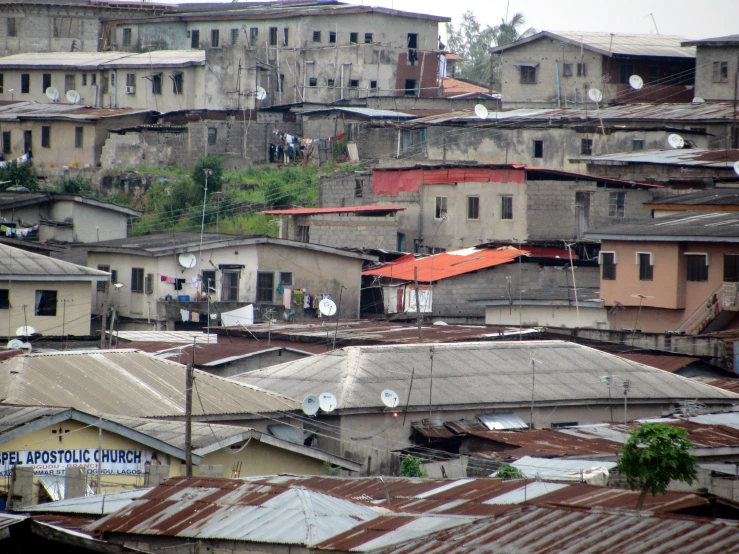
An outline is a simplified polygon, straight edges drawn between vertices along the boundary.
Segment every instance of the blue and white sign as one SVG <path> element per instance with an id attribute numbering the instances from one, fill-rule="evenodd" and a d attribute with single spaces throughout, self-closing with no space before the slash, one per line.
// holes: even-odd
<path id="1" fill-rule="evenodd" d="M 88 474 L 97 474 L 99 466 L 102 474 L 115 475 L 125 474 L 134 475 L 143 474 L 147 463 L 151 463 L 153 452 L 144 450 L 103 449 L 101 457 L 98 449 L 59 449 L 52 450 L 0 451 L 0 476 L 9 476 L 13 466 L 26 467 L 34 467 L 34 475 L 64 475 L 67 468 L 85 468 Z"/>

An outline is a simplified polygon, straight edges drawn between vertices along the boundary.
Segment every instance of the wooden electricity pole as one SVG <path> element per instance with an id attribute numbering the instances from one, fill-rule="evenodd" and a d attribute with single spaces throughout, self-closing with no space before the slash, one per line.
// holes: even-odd
<path id="1" fill-rule="evenodd" d="M 414 269 L 414 275 L 415 297 L 417 313 L 417 325 L 418 329 L 419 343 L 423 342 L 422 324 L 422 320 L 421 309 L 419 301 L 418 276 L 418 270 L 417 265 Z"/>
<path id="2" fill-rule="evenodd" d="M 192 394 L 193 390 L 195 354 L 196 340 L 193 341 L 192 363 L 187 365 L 186 374 L 186 389 L 185 400 L 186 404 L 185 408 L 186 412 L 185 429 L 185 446 L 186 468 L 186 477 L 192 477 Z"/>

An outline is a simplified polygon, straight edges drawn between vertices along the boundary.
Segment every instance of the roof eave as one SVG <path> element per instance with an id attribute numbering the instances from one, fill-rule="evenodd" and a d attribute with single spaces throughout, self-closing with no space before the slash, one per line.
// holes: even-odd
<path id="1" fill-rule="evenodd" d="M 585 238 L 594 240 L 631 241 L 648 242 L 652 241 L 657 242 L 712 242 L 721 243 L 725 242 L 734 243 L 739 243 L 739 237 L 700 236 L 690 235 L 681 236 L 649 235 L 631 235 L 619 234 L 597 233 L 586 233 Z"/>

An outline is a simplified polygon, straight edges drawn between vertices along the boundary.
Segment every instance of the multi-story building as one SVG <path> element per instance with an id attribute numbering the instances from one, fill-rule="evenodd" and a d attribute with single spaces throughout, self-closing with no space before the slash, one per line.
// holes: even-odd
<path id="1" fill-rule="evenodd" d="M 739 34 L 684 42 L 683 47 L 696 47 L 696 70 L 695 95 L 707 101 L 726 100 L 732 101 L 736 99 L 738 82 L 737 77 L 739 70 Z"/>

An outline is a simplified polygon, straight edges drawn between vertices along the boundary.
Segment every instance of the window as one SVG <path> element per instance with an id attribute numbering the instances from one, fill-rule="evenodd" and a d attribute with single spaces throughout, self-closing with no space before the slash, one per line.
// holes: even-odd
<path id="1" fill-rule="evenodd" d="M 412 149 L 421 150 L 426 141 L 426 129 L 401 129 L 401 142 L 400 149 L 401 153 Z"/>
<path id="2" fill-rule="evenodd" d="M 154 289 L 154 274 L 150 273 L 146 275 L 145 282 L 145 294 L 152 294 Z"/>
<path id="3" fill-rule="evenodd" d="M 10 308 L 9 297 L 9 289 L 0 289 L 0 309 L 8 309 Z"/>
<path id="4" fill-rule="evenodd" d="M 601 251 L 599 256 L 601 267 L 601 280 L 616 280 L 616 256 L 615 252 L 605 252 Z"/>
<path id="5" fill-rule="evenodd" d="M 632 150 L 635 151 L 643 150 L 644 148 L 644 140 L 642 139 L 633 139 L 632 142 Z"/>
<path id="6" fill-rule="evenodd" d="M 215 48 L 219 47 L 220 43 L 220 31 L 217 29 L 212 29 L 211 32 L 211 47 Z"/>
<path id="7" fill-rule="evenodd" d="M 359 80 L 357 79 L 350 79 L 349 86 L 351 88 L 358 88 L 359 86 Z"/>
<path id="8" fill-rule="evenodd" d="M 16 18 L 7 18 L 7 36 L 10 37 L 16 37 L 17 35 L 17 31 Z"/>
<path id="9" fill-rule="evenodd" d="M 648 83 L 653 83 L 659 80 L 659 66 L 657 65 L 650 65 L 649 67 L 648 78 Z"/>
<path id="10" fill-rule="evenodd" d="M 536 140 L 534 141 L 533 142 L 533 157 L 536 158 L 543 158 L 543 141 L 541 140 Z"/>
<path id="11" fill-rule="evenodd" d="M 35 290 L 35 308 L 34 312 L 36 316 L 56 316 L 57 312 L 57 290 Z"/>
<path id="12" fill-rule="evenodd" d="M 621 218 L 625 216 L 625 192 L 609 192 L 609 217 L 616 217 Z"/>
<path id="13" fill-rule="evenodd" d="M 66 76 L 65 74 L 65 93 L 76 88 L 75 84 L 75 75 L 71 74 L 67 74 Z M 114 74 L 111 74 L 112 78 Z M 113 81 L 111 84 L 114 85 Z"/>
<path id="14" fill-rule="evenodd" d="M 272 46 L 277 46 L 277 42 L 278 28 L 276 27 L 270 27 L 269 30 L 269 45 Z"/>
<path id="15" fill-rule="evenodd" d="M 728 62 L 724 61 L 717 61 L 713 63 L 713 82 L 728 82 Z"/>
<path id="16" fill-rule="evenodd" d="M 112 283 L 114 283 L 114 284 L 119 282 L 117 275 L 117 271 L 116 269 L 112 269 L 110 270 L 111 276 L 110 278 Z"/>
<path id="17" fill-rule="evenodd" d="M 289 44 L 289 29 L 287 28 L 283 28 L 283 44 L 284 46 L 288 46 Z"/>
<path id="18" fill-rule="evenodd" d="M 98 281 L 96 285 L 96 290 L 99 292 L 107 292 L 108 288 L 108 281 Z M 110 265 L 98 265 L 97 268 L 99 271 L 110 272 Z"/>
<path id="19" fill-rule="evenodd" d="M 447 205 L 448 197 L 435 197 L 435 212 L 434 219 L 446 219 L 447 213 Z"/>
<path id="20" fill-rule="evenodd" d="M 284 84 L 285 76 L 284 74 L 280 74 L 279 76 L 278 87 L 278 92 L 284 92 Z"/>
<path id="21" fill-rule="evenodd" d="M 573 74 L 573 64 L 571 63 L 563 63 L 563 76 L 568 77 L 572 76 Z"/>
<path id="22" fill-rule="evenodd" d="M 183 94 L 183 72 L 175 72 L 171 77 L 173 84 L 173 94 L 178 95 Z"/>
<path id="23" fill-rule="evenodd" d="M 163 73 L 155 73 L 151 75 L 152 89 L 152 94 L 160 95 L 162 92 L 162 79 Z"/>
<path id="24" fill-rule="evenodd" d="M 270 272 L 257 272 L 257 295 L 256 302 L 272 303 L 274 294 L 274 274 Z"/>
<path id="25" fill-rule="evenodd" d="M 406 235 L 403 233 L 397 233 L 397 251 L 400 252 L 405 252 L 406 250 Z"/>
<path id="26" fill-rule="evenodd" d="M 639 266 L 639 280 L 644 281 L 653 281 L 653 257 L 651 253 L 647 253 L 637 252 L 637 263 Z"/>
<path id="27" fill-rule="evenodd" d="M 312 87 L 316 87 L 317 85 L 317 78 L 313 77 L 311 78 L 309 78 L 309 86 Z"/>
<path id="28" fill-rule="evenodd" d="M 355 187 L 354 196 L 355 198 L 359 198 L 363 197 L 363 189 L 364 181 L 360 179 L 356 179 L 355 182 Z"/>
<path id="29" fill-rule="evenodd" d="M 704 253 L 686 253 L 687 263 L 687 281 L 700 282 L 708 280 L 708 255 Z"/>
<path id="30" fill-rule="evenodd" d="M 551 428 L 561 428 L 576 427 L 580 424 L 577 422 L 552 422 L 551 424 Z"/>
<path id="31" fill-rule="evenodd" d="M 52 74 L 43 74 L 42 77 L 42 92 L 45 93 L 47 89 L 51 87 L 52 86 L 51 75 Z"/>
<path id="32" fill-rule="evenodd" d="M 239 297 L 239 282 L 240 270 L 224 270 L 223 274 L 221 299 L 224 301 L 238 301 Z"/>
<path id="33" fill-rule="evenodd" d="M 630 76 L 634 74 L 633 64 L 620 64 L 620 76 L 619 83 L 624 84 L 628 84 Z"/>
<path id="34" fill-rule="evenodd" d="M 110 78 L 110 82 L 111 86 L 115 87 L 116 83 L 116 73 L 111 73 Z"/>
<path id="35" fill-rule="evenodd" d="M 506 220 L 513 220 L 513 196 L 501 196 L 501 219 Z"/>
<path id="36" fill-rule="evenodd" d="M 91 85 L 94 86 L 97 84 L 97 75 L 98 74 L 94 73 L 92 74 L 91 75 Z"/>
<path id="37" fill-rule="evenodd" d="M 335 80 L 333 79 L 327 79 L 327 86 L 330 87 L 334 87 L 335 83 Z"/>
<path id="38" fill-rule="evenodd" d="M 26 153 L 31 152 L 33 148 L 32 137 L 32 131 L 28 130 L 24 130 L 24 153 Z"/>
<path id="39" fill-rule="evenodd" d="M 255 27 L 251 27 L 249 33 L 249 42 L 251 46 L 257 46 L 258 44 L 259 29 Z"/>
<path id="40" fill-rule="evenodd" d="M 723 282 L 739 282 L 739 255 L 735 254 L 724 254 L 724 275 Z"/>
<path id="41" fill-rule="evenodd" d="M 370 88 L 372 91 L 376 91 L 377 89 L 377 81 L 375 80 L 371 80 L 370 83 Z"/>
<path id="42" fill-rule="evenodd" d="M 207 141 L 209 146 L 213 146 L 217 144 L 217 128 L 212 127 L 208 127 L 207 134 Z"/>
<path id="43" fill-rule="evenodd" d="M 418 48 L 418 34 L 416 33 L 408 33 L 407 38 L 407 47 L 410 49 L 414 49 Z"/>
<path id="44" fill-rule="evenodd" d="M 11 133 L 10 131 L 4 131 L 2 134 L 2 150 L 4 154 L 9 154 L 12 152 Z"/>
<path id="45" fill-rule="evenodd" d="M 591 139 L 581 139 L 581 154 L 584 155 L 591 155 L 592 153 L 593 140 Z"/>
<path id="46" fill-rule="evenodd" d="M 293 273 L 291 272 L 279 272 L 279 285 L 286 286 L 292 286 L 293 284 Z"/>
<path id="47" fill-rule="evenodd" d="M 191 33 L 191 48 L 195 49 L 199 49 L 200 47 L 200 31 L 198 30 L 192 30 Z"/>
<path id="48" fill-rule="evenodd" d="M 336 32 L 332 31 L 330 32 L 329 33 L 329 43 L 336 43 L 337 37 L 337 36 Z"/>
<path id="49" fill-rule="evenodd" d="M 296 239 L 300 242 L 309 243 L 310 241 L 310 235 L 309 231 L 311 226 L 305 225 L 298 225 L 296 231 L 297 231 L 297 235 Z"/>
<path id="50" fill-rule="evenodd" d="M 81 36 L 82 20 L 78 18 L 62 17 L 55 17 L 53 20 L 53 25 L 52 34 L 54 38 L 73 38 Z M 124 33 L 124 40 L 125 38 L 125 31 Z"/>
<path id="51" fill-rule="evenodd" d="M 356 32 L 351 32 L 350 35 L 350 44 L 358 44 L 358 33 Z"/>
<path id="52" fill-rule="evenodd" d="M 313 31 L 313 34 L 312 39 L 314 43 L 320 43 L 321 41 L 321 31 Z"/>
<path id="53" fill-rule="evenodd" d="M 139 268 L 133 267 L 131 273 L 131 292 L 138 293 L 144 293 L 144 268 Z"/>
<path id="54" fill-rule="evenodd" d="M 0 93 L 3 93 L 4 91 L 4 76 L 1 72 L 0 74 Z"/>
<path id="55" fill-rule="evenodd" d="M 128 73 L 126 76 L 126 92 L 129 94 L 135 94 L 136 78 L 136 74 L 132 73 Z"/>
<path id="56" fill-rule="evenodd" d="M 83 127 L 75 127 L 75 148 L 83 148 Z"/>
<path id="57" fill-rule="evenodd" d="M 202 292 L 209 296 L 216 291 L 216 271 L 211 270 L 207 270 L 202 272 Z"/>
<path id="58" fill-rule="evenodd" d="M 581 77 L 583 76 L 587 76 L 587 64 L 585 63 L 577 63 L 577 76 Z"/>
<path id="59" fill-rule="evenodd" d="M 230 35 L 231 45 L 238 45 L 239 29 L 237 28 L 232 28 L 230 31 Z"/>
<path id="60" fill-rule="evenodd" d="M 51 148 L 51 126 L 41 126 L 41 146 L 44 148 Z"/>
<path id="61" fill-rule="evenodd" d="M 467 220 L 479 220 L 479 196 L 467 196 Z"/>
<path id="62" fill-rule="evenodd" d="M 405 82 L 405 95 L 415 96 L 417 93 L 418 84 L 416 80 L 406 79 Z"/>
<path id="63" fill-rule="evenodd" d="M 122 40 L 122 44 L 124 47 L 129 46 L 131 46 L 132 38 L 132 29 L 130 28 L 124 28 L 123 31 Z"/>
<path id="64" fill-rule="evenodd" d="M 87 86 L 87 74 L 82 74 L 82 86 Z"/>
<path id="65" fill-rule="evenodd" d="M 534 66 L 520 66 L 520 84 L 536 84 L 536 78 L 537 68 Z"/>
<path id="66" fill-rule="evenodd" d="M 365 33 L 364 38 L 364 42 L 367 44 L 369 44 L 373 42 L 373 34 L 371 33 Z"/>
<path id="67" fill-rule="evenodd" d="M 22 94 L 26 94 L 30 92 L 30 74 L 24 73 L 26 74 L 21 74 L 21 92 Z"/>

